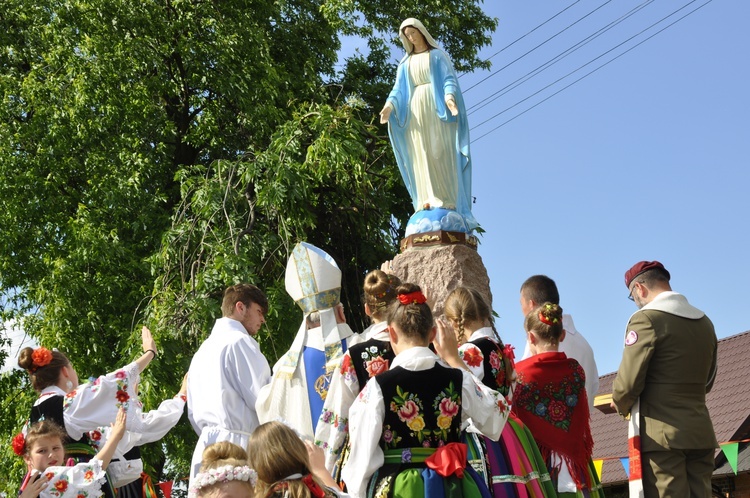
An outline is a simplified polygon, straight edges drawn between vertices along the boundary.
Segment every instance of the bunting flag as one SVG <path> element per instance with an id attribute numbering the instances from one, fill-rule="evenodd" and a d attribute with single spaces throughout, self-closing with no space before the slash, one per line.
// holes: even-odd
<path id="1" fill-rule="evenodd" d="M 593 460 L 593 462 L 599 481 L 603 480 L 602 479 L 602 474 L 603 460 L 601 459 L 596 459 L 598 460 Z"/>
<path id="2" fill-rule="evenodd" d="M 171 493 L 174 482 L 175 481 L 169 481 L 165 482 L 159 483 L 157 485 L 161 490 L 163 494 L 164 498 L 171 498 Z"/>
<path id="3" fill-rule="evenodd" d="M 619 459 L 623 467 L 627 477 L 629 478 L 630 474 L 629 469 L 629 458 L 625 457 Z"/>
<path id="4" fill-rule="evenodd" d="M 738 449 L 739 443 L 737 442 L 722 443 L 720 446 L 730 465 L 736 476 L 737 473 L 738 453 Z"/>

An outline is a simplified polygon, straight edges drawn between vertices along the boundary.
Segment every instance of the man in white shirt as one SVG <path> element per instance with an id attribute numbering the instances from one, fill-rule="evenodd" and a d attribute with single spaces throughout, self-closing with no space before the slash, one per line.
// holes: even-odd
<path id="1" fill-rule="evenodd" d="M 559 351 L 576 360 L 583 367 L 585 374 L 585 386 L 590 408 L 593 409 L 595 397 L 599 387 L 599 378 L 593 350 L 582 334 L 575 329 L 571 315 L 563 313 L 563 327 L 566 333 L 564 340 L 559 345 Z M 559 304 L 559 294 L 555 281 L 544 275 L 534 275 L 526 280 L 521 287 L 520 294 L 520 303 L 522 311 L 525 317 L 532 309 L 547 302 Z M 523 357 L 524 360 L 532 355 L 527 341 Z"/>
<path id="2" fill-rule="evenodd" d="M 190 487 L 195 476 L 199 471 L 204 448 L 210 444 L 226 440 L 246 449 L 249 436 L 259 424 L 255 403 L 260 389 L 270 381 L 271 373 L 268 362 L 260 351 L 259 345 L 253 337 L 264 323 L 268 305 L 267 298 L 258 287 L 248 284 L 239 284 L 227 288 L 224 293 L 222 308 L 223 317 L 217 320 L 210 335 L 203 343 L 193 357 L 188 373 L 188 417 L 199 438 L 192 458 L 190 474 Z"/>

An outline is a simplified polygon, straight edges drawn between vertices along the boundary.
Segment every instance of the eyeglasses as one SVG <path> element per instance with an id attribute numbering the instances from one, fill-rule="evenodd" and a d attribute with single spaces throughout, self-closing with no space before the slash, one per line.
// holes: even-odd
<path id="1" fill-rule="evenodd" d="M 630 290 L 630 292 L 628 295 L 628 299 L 632 301 L 634 301 L 633 291 L 634 293 L 636 286 L 636 285 L 640 282 L 635 282 L 633 286 Z"/>

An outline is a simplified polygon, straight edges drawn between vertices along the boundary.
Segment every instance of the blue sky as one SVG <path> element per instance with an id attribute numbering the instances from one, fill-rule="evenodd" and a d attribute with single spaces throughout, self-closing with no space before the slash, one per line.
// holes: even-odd
<path id="1" fill-rule="evenodd" d="M 750 330 L 748 246 L 750 166 L 750 100 L 747 55 L 750 51 L 750 3 L 743 0 L 713 0 L 684 19 L 531 110 L 495 130 L 491 130 L 706 2 L 582 1 L 529 2 L 525 0 L 489 0 L 483 8 L 501 21 L 485 56 L 491 56 L 571 4 L 572 8 L 492 58 L 492 70 L 465 75 L 460 79 L 468 109 L 635 8 L 642 7 L 635 14 L 569 56 L 469 116 L 472 139 L 474 214 L 486 231 L 479 250 L 491 278 L 494 310 L 501 315 L 497 325 L 504 340 L 522 349 L 524 337 L 518 297 L 520 284 L 531 274 L 545 273 L 557 281 L 562 305 L 594 348 L 600 374 L 617 371 L 626 324 L 635 309 L 623 281 L 624 272 L 638 260 L 660 260 L 672 274 L 672 289 L 683 294 L 713 320 L 719 339 Z M 479 127 L 481 122 L 511 106 L 650 26 L 689 2 L 689 7 L 566 79 Z M 599 6 L 599 10 L 513 64 L 508 64 Z M 468 88 L 506 64 L 506 68 L 474 88 Z"/>

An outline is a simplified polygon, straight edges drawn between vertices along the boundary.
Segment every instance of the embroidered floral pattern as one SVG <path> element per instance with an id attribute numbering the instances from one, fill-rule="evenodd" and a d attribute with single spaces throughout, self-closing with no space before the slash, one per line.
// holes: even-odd
<path id="1" fill-rule="evenodd" d="M 448 387 L 439 394 L 438 398 L 436 398 L 433 404 L 437 418 L 437 424 L 439 429 L 438 433 L 444 441 L 448 438 L 448 432 L 453 421 L 454 417 L 458 415 L 461 403 L 461 399 L 459 393 L 455 389 L 453 382 L 450 382 Z"/>
<path id="2" fill-rule="evenodd" d="M 506 386 L 506 379 L 504 359 L 496 351 L 492 351 L 489 356 L 489 362 L 492 374 L 498 386 Z"/>
<path id="3" fill-rule="evenodd" d="M 370 379 L 371 378 L 388 370 L 389 366 L 389 361 L 384 356 L 387 351 L 375 345 L 371 345 L 363 350 L 360 355 L 361 362 Z"/>
<path id="4" fill-rule="evenodd" d="M 333 411 L 328 409 L 324 409 L 321 414 L 319 421 L 320 422 L 330 425 L 334 428 L 341 432 L 348 432 L 348 418 L 342 417 L 338 414 Z"/>
<path id="5" fill-rule="evenodd" d="M 340 373 L 346 382 L 352 383 L 356 381 L 356 372 L 352 362 L 351 356 L 348 353 L 344 355 L 340 368 Z"/>
<path id="6" fill-rule="evenodd" d="M 48 489 L 49 494 L 53 496 L 60 496 L 65 493 L 68 487 L 68 475 L 62 475 L 59 480 L 55 481 L 53 486 Z"/>
<path id="7" fill-rule="evenodd" d="M 400 386 L 396 386 L 396 395 L 393 399 L 390 405 L 390 410 L 398 415 L 399 420 L 405 423 L 411 432 L 416 437 L 421 444 L 431 433 L 430 429 L 425 431 L 425 422 L 422 414 L 423 406 L 422 401 L 413 393 L 409 393 L 402 390 Z"/>
<path id="8" fill-rule="evenodd" d="M 478 367 L 482 364 L 484 357 L 480 349 L 474 345 L 470 345 L 464 349 L 462 358 L 465 363 L 470 367 Z"/>
<path id="9" fill-rule="evenodd" d="M 543 419 L 554 426 L 565 431 L 569 430 L 573 412 L 579 400 L 577 395 L 584 387 L 584 378 L 581 366 L 561 379 L 558 390 L 552 383 L 540 387 L 536 381 L 524 383 L 523 375 L 519 375 L 519 385 L 515 392 L 515 402 L 528 411 Z"/>

